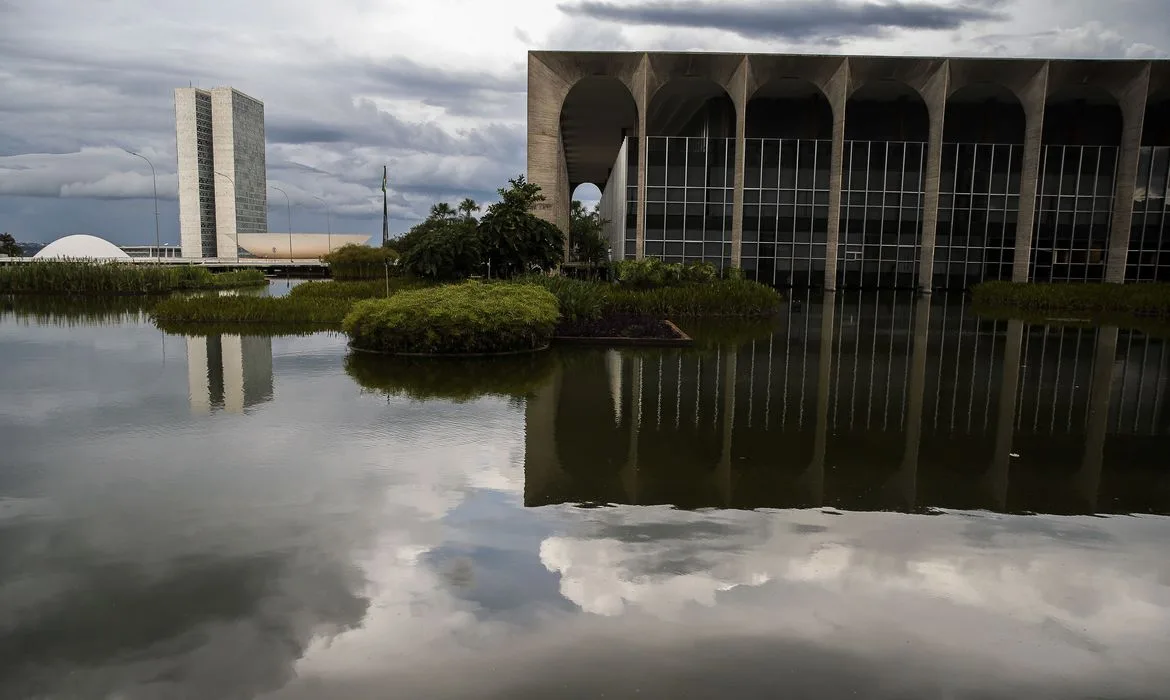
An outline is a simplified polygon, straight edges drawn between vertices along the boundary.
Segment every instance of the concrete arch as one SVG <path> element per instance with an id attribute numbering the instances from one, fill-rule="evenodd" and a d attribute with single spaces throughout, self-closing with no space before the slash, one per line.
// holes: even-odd
<path id="1" fill-rule="evenodd" d="M 624 139 L 637 133 L 639 110 L 633 93 L 625 82 L 614 76 L 584 76 L 575 81 L 566 93 L 560 107 L 560 134 L 566 161 L 567 176 L 571 189 L 580 183 L 593 182 L 603 189 Z"/>
<path id="2" fill-rule="evenodd" d="M 660 84 L 649 97 L 646 113 L 646 136 L 689 136 L 734 137 L 738 108 L 732 96 L 725 86 L 710 78 L 693 76 L 683 76 L 672 78 Z"/>
<path id="3" fill-rule="evenodd" d="M 1122 106 L 1111 90 L 1092 84 L 1066 85 L 1050 92 L 1046 100 L 1042 141 L 1046 144 L 1094 146 L 1117 146 L 1121 143 L 1125 116 Z"/>
<path id="4" fill-rule="evenodd" d="M 846 102 L 846 140 L 869 141 L 915 141 L 924 142 L 929 139 L 931 124 L 931 111 L 930 106 L 920 90 L 911 85 L 896 79 L 882 79 L 865 83 L 852 90 Z"/>
<path id="5" fill-rule="evenodd" d="M 745 110 L 745 122 L 746 138 L 798 138 L 831 140 L 834 121 L 834 112 L 832 103 L 822 87 L 808 79 L 793 77 L 774 77 L 755 89 L 748 99 Z M 785 107 L 796 107 L 790 110 Z"/>
<path id="6" fill-rule="evenodd" d="M 1001 83 L 987 81 L 970 83 L 954 91 L 948 96 L 945 115 L 943 143 L 983 143 L 1024 144 L 1027 128 L 1027 115 L 1024 105 L 1016 92 Z"/>

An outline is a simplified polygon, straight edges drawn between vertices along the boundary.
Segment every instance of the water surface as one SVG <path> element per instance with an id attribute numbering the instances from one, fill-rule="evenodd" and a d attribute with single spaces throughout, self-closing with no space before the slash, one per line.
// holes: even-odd
<path id="1" fill-rule="evenodd" d="M 340 336 L 166 336 L 138 312 L 2 314 L 0 330 L 0 697 L 188 698 L 607 697 L 1145 698 L 1170 696 L 1170 463 L 1170 356 L 1164 340 L 1125 330 L 981 321 L 954 299 L 839 295 L 826 305 L 813 297 L 767 326 L 691 324 L 701 346 L 684 350 L 556 349 L 536 359 L 442 366 L 349 356 Z"/>

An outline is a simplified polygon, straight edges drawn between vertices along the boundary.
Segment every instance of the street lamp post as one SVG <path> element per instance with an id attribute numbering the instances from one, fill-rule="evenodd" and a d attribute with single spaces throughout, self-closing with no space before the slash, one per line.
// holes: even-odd
<path id="1" fill-rule="evenodd" d="M 327 254 L 331 252 L 331 229 L 330 208 L 328 202 L 321 197 L 313 196 L 313 198 L 323 203 L 326 207 L 327 225 Z"/>
<path id="2" fill-rule="evenodd" d="M 123 148 L 128 154 L 141 158 L 147 162 L 152 172 L 152 178 L 154 198 L 154 213 L 156 233 L 156 256 L 161 263 L 161 246 L 159 228 L 159 217 L 157 191 L 157 179 L 155 169 L 151 161 L 145 156 L 136 152 Z"/>
<path id="3" fill-rule="evenodd" d="M 239 263 L 239 244 L 238 237 L 239 233 L 237 229 L 233 240 L 235 251 L 236 262 Z M 226 174 L 222 173 L 218 171 L 214 171 L 215 174 L 224 177 L 230 181 L 234 189 L 234 179 Z M 217 232 L 217 239 L 216 243 L 218 249 L 218 229 Z M 218 256 L 218 250 L 217 252 L 217 258 Z"/>
<path id="4" fill-rule="evenodd" d="M 289 239 L 290 247 L 289 252 L 290 256 L 289 258 L 291 263 L 293 259 L 293 243 L 291 223 L 291 203 L 288 194 L 280 187 L 269 185 L 269 187 L 282 193 L 286 199 L 286 206 L 288 219 Z"/>

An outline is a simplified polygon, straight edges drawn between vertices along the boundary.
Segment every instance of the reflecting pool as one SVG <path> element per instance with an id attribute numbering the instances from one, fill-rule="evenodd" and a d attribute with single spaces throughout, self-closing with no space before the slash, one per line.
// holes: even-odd
<path id="1" fill-rule="evenodd" d="M 557 348 L 533 357 L 433 362 L 350 355 L 341 336 L 166 335 L 130 302 L 77 306 L 9 302 L 0 316 L 0 697 L 121 698 L 772 698 L 1170 698 L 1170 351 L 1167 340 L 1122 328 L 980 319 L 957 298 L 889 294 L 806 297 L 769 324 L 679 323 L 700 341 L 687 349 Z"/>

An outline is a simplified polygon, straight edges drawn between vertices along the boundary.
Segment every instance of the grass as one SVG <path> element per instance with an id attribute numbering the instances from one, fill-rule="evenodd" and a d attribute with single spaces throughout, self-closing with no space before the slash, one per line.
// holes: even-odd
<path id="1" fill-rule="evenodd" d="M 169 298 L 159 301 L 150 312 L 157 322 L 169 324 L 197 324 L 201 323 L 234 324 L 306 324 L 328 328 L 337 328 L 353 304 L 353 300 L 307 297 L 189 296 Z"/>
<path id="2" fill-rule="evenodd" d="M 1100 314 L 1127 314 L 1166 317 L 1170 315 L 1170 284 L 1156 283 L 1124 284 L 1062 283 L 1017 283 L 996 281 L 979 284 L 972 289 L 973 303 L 979 309 L 1014 309 L 1030 311 Z"/>
<path id="3" fill-rule="evenodd" d="M 137 319 L 158 301 L 158 297 L 134 296 L 103 296 L 71 297 L 52 295 L 19 294 L 0 296 L 0 314 L 11 314 L 16 319 L 66 327 L 100 325 L 116 325 L 126 322 L 127 318 Z"/>
<path id="4" fill-rule="evenodd" d="M 345 371 L 363 388 L 380 392 L 393 397 L 402 397 L 417 401 L 444 400 L 461 403 L 487 396 L 514 398 L 524 397 L 537 389 L 551 377 L 556 365 L 556 358 L 551 353 L 533 353 L 496 357 L 456 358 L 435 359 L 371 355 L 366 353 L 352 353 L 345 359 Z"/>
<path id="5" fill-rule="evenodd" d="M 561 276 L 536 276 L 523 277 L 523 282 L 542 286 L 558 298 L 563 319 L 567 322 L 594 320 L 610 314 L 626 314 L 660 318 L 673 318 L 685 316 L 764 317 L 775 315 L 780 309 L 782 298 L 774 289 L 753 281 L 738 279 L 715 279 L 704 282 L 684 282 L 671 286 L 640 288 L 601 282 L 573 279 Z"/>
<path id="6" fill-rule="evenodd" d="M 392 249 L 352 244 L 345 244 L 321 258 L 329 265 L 331 277 L 340 280 L 382 279 L 387 273 L 387 266 L 393 266 L 399 255 Z"/>
<path id="7" fill-rule="evenodd" d="M 318 298 L 355 300 L 373 298 L 381 298 L 386 296 L 387 284 L 384 280 L 352 281 L 311 281 L 302 283 L 290 289 L 289 296 L 295 298 Z M 425 286 L 424 282 L 410 278 L 398 277 L 389 279 L 390 294 L 406 289 L 411 289 Z"/>
<path id="8" fill-rule="evenodd" d="M 462 354 L 495 353 L 538 349 L 549 342 L 560 315 L 556 298 L 546 290 L 530 284 L 467 282 L 458 284 L 403 291 L 387 299 L 370 299 L 356 302 L 344 320 L 343 327 L 355 347 L 386 353 Z"/>
<path id="9" fill-rule="evenodd" d="M 247 270 L 214 274 L 205 268 L 196 266 L 178 266 L 86 261 L 38 261 L 0 266 L 0 293 L 21 294 L 98 295 L 147 295 L 181 291 L 216 289 L 264 285 L 268 282 L 260 270 Z"/>

